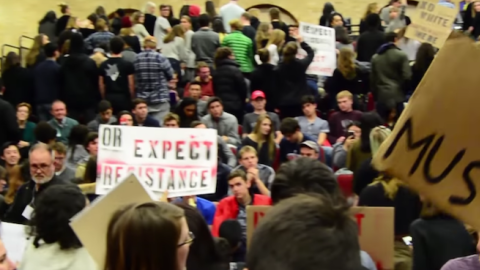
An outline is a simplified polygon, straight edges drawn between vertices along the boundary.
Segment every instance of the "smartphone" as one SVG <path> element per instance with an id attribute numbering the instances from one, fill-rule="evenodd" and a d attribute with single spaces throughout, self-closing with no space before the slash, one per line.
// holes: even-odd
<path id="1" fill-rule="evenodd" d="M 409 246 L 413 245 L 412 244 L 412 237 L 410 236 L 405 236 L 407 237 L 403 237 L 402 239 L 405 244 Z"/>
<path id="2" fill-rule="evenodd" d="M 347 138 L 354 137 L 355 137 L 355 133 L 352 131 L 348 131 L 347 134 Z"/>

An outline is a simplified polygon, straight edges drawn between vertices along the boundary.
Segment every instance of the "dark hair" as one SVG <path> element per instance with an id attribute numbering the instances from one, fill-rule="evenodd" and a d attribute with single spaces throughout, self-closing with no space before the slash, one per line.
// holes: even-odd
<path id="1" fill-rule="evenodd" d="M 264 48 L 260 48 L 262 49 L 259 49 L 257 53 L 259 56 L 261 62 L 264 63 L 268 63 L 270 59 L 270 54 L 268 50 L 269 49 Z"/>
<path id="2" fill-rule="evenodd" d="M 21 60 L 18 54 L 14 52 L 9 52 L 6 57 L 3 69 L 5 71 L 11 68 L 16 67 L 21 65 Z"/>
<path id="3" fill-rule="evenodd" d="M 383 124 L 383 121 L 379 114 L 373 111 L 374 112 L 367 112 L 362 114 L 359 121 L 360 122 L 361 136 L 361 148 L 360 146 L 361 151 L 367 153 L 371 152 L 370 143 L 370 133 L 372 129 Z"/>
<path id="4" fill-rule="evenodd" d="M 332 27 L 332 26 L 331 22 L 332 23 L 335 16 L 339 16 L 344 23 L 345 25 L 345 21 L 342 15 L 343 14 L 341 14 L 337 12 L 333 12 L 332 15 L 331 13 L 328 21 L 328 26 L 331 27 Z"/>
<path id="5" fill-rule="evenodd" d="M 348 34 L 348 33 L 347 29 L 343 26 L 336 26 L 335 28 L 334 26 L 336 41 L 341 43 L 342 44 L 350 44 L 352 43 Z"/>
<path id="6" fill-rule="evenodd" d="M 86 164 L 85 171 L 83 178 L 83 183 L 95 183 L 97 178 L 97 159 L 95 156 L 91 156 L 88 160 Z"/>
<path id="7" fill-rule="evenodd" d="M 136 98 L 132 100 L 132 109 L 135 109 L 139 104 L 143 104 L 147 105 L 147 103 L 144 99 L 140 98 Z"/>
<path id="8" fill-rule="evenodd" d="M 71 218 L 84 209 L 86 205 L 86 198 L 77 186 L 69 184 L 62 185 L 53 185 L 44 191 L 35 202 L 35 207 L 32 218 L 29 223 L 31 227 L 30 235 L 35 237 L 33 244 L 37 248 L 41 245 L 39 241 L 42 240 L 48 244 L 58 243 L 61 250 L 77 249 L 83 246 L 72 229 L 69 224 Z"/>
<path id="9" fill-rule="evenodd" d="M 109 52 L 110 52 L 110 44 L 107 42 L 101 42 L 98 46 L 97 44 L 97 48 L 99 48 L 103 50 L 104 50 L 105 54 Z M 123 41 L 123 38 L 122 39 Z"/>
<path id="10" fill-rule="evenodd" d="M 90 14 L 87 18 L 95 27 L 97 24 L 97 20 L 98 22 L 99 16 L 95 13 Z"/>
<path id="11" fill-rule="evenodd" d="M 209 15 L 211 20 L 213 20 L 217 15 L 217 13 L 215 9 L 215 5 L 213 1 L 206 1 L 205 4 L 205 12 Z"/>
<path id="12" fill-rule="evenodd" d="M 42 121 L 37 124 L 34 130 L 34 135 L 37 140 L 38 141 L 43 143 L 48 144 L 53 140 L 55 140 L 57 132 L 55 128 L 54 128 L 48 123 L 44 121 Z"/>
<path id="13" fill-rule="evenodd" d="M 95 11 L 95 13 L 99 16 L 105 16 L 106 14 L 106 12 L 103 6 L 98 6 Z"/>
<path id="14" fill-rule="evenodd" d="M 112 53 L 116 54 L 120 54 L 124 49 L 125 42 L 124 41 L 121 37 L 113 37 L 110 41 L 110 49 Z"/>
<path id="15" fill-rule="evenodd" d="M 4 151 L 11 146 L 14 146 L 20 154 L 20 150 L 16 142 L 9 141 L 9 142 L 4 143 L 1 147 L 1 156 L 5 155 L 4 154 Z"/>
<path id="16" fill-rule="evenodd" d="M 197 121 L 192 121 L 190 125 L 191 128 L 194 128 L 200 125 L 205 124 L 199 120 L 195 120 Z"/>
<path id="17" fill-rule="evenodd" d="M 44 45 L 43 50 L 45 54 L 46 57 L 49 58 L 54 57 L 56 52 L 57 52 L 58 48 L 58 46 L 50 42 Z"/>
<path id="18" fill-rule="evenodd" d="M 239 177 L 241 178 L 245 181 L 247 181 L 246 173 L 242 170 L 238 169 L 236 170 L 232 170 L 228 176 L 228 181 L 229 181 L 235 178 Z"/>
<path id="19" fill-rule="evenodd" d="M 415 63 L 413 66 L 414 69 L 423 73 L 425 73 L 434 59 L 435 55 L 435 50 L 433 46 L 431 44 L 427 43 L 422 43 L 418 49 L 416 56 Z"/>
<path id="20" fill-rule="evenodd" d="M 191 81 L 189 85 L 189 87 L 193 85 L 197 85 L 201 87 L 203 85 L 201 83 L 195 80 L 193 81 Z"/>
<path id="21" fill-rule="evenodd" d="M 271 197 L 274 204 L 300 193 L 313 193 L 331 197 L 337 201 L 345 201 L 334 175 L 330 168 L 320 161 L 304 157 L 302 157 L 286 163 L 282 164 L 276 175 L 271 187 Z"/>
<path id="22" fill-rule="evenodd" d="M 359 127 L 360 127 L 360 122 L 358 121 L 353 120 L 351 121 L 347 124 L 345 128 L 346 128 L 347 131 L 350 127 L 354 126 Z"/>
<path id="23" fill-rule="evenodd" d="M 234 249 L 239 246 L 242 240 L 243 235 L 241 226 L 237 219 L 228 219 L 223 222 L 222 223 L 219 228 L 219 237 L 226 239 L 229 243 L 230 249 Z"/>
<path id="24" fill-rule="evenodd" d="M 59 7 L 60 5 L 60 10 L 62 14 L 65 14 L 66 13 L 68 8 L 69 8 L 69 6 L 65 4 L 60 4 Z"/>
<path id="25" fill-rule="evenodd" d="M 214 266 L 221 261 L 215 245 L 215 243 L 209 228 L 204 218 L 197 209 L 187 204 L 182 202 L 174 204 L 184 210 L 185 218 L 189 228 L 195 237 L 194 241 L 191 245 L 186 264 L 186 268 L 191 270 L 216 269 Z"/>
<path id="26" fill-rule="evenodd" d="M 179 126 L 187 128 L 190 127 L 191 123 L 199 119 L 197 109 L 197 101 L 194 99 L 190 97 L 185 97 L 175 109 L 174 112 L 179 116 L 180 120 Z M 193 116 L 191 117 L 187 117 L 184 111 L 184 108 L 191 105 L 195 105 L 195 111 Z"/>
<path id="27" fill-rule="evenodd" d="M 99 102 L 98 106 L 98 110 L 101 114 L 102 113 L 108 110 L 112 109 L 112 105 L 111 104 L 108 100 L 103 100 Z"/>
<path id="28" fill-rule="evenodd" d="M 181 16 L 186 16 L 190 17 L 189 11 L 190 7 L 190 5 L 183 5 L 179 13 L 179 18 L 183 17 Z"/>
<path id="29" fill-rule="evenodd" d="M 332 201 L 328 196 L 301 194 L 285 200 L 269 210 L 268 214 L 264 217 L 255 230 L 249 244 L 250 248 L 247 254 L 247 266 L 249 270 L 283 269 L 288 270 L 299 269 L 306 270 L 325 269 L 343 270 L 348 269 L 361 269 L 361 263 L 357 224 L 352 218 L 348 204 Z"/>
<path id="30" fill-rule="evenodd" d="M 217 33 L 221 33 L 225 34 L 226 32 L 225 28 L 224 27 L 223 21 L 219 19 L 217 19 L 212 22 L 212 30 Z"/>
<path id="31" fill-rule="evenodd" d="M 133 116 L 131 112 L 130 111 L 122 110 L 124 111 L 120 111 L 117 115 L 117 120 L 118 120 L 116 124 L 118 124 L 116 125 L 120 124 L 120 120 L 121 116 L 126 115 L 127 115 L 127 114 L 131 116 L 133 120 Z"/>
<path id="32" fill-rule="evenodd" d="M 330 18 L 329 17 L 335 10 L 333 4 L 329 2 L 326 2 L 324 5 L 322 13 L 322 15 L 326 17 L 326 18 Z"/>
<path id="33" fill-rule="evenodd" d="M 48 11 L 42 19 L 43 20 L 40 20 L 39 24 L 43 24 L 47 22 L 55 23 L 57 19 L 56 14 L 54 11 Z"/>
<path id="34" fill-rule="evenodd" d="M 96 139 L 98 139 L 99 134 L 96 132 L 89 132 L 87 135 L 83 144 L 84 148 L 87 149 L 88 145 Z"/>
<path id="35" fill-rule="evenodd" d="M 72 35 L 70 39 L 70 46 L 69 50 L 70 54 L 79 53 L 84 53 L 85 48 L 84 44 L 84 40 L 82 34 L 79 32 L 72 32 Z"/>
<path id="36" fill-rule="evenodd" d="M 68 137 L 68 147 L 71 148 L 71 152 L 70 161 L 74 162 L 73 161 L 74 159 L 74 155 L 76 148 L 77 145 L 81 145 L 83 146 L 89 132 L 88 128 L 84 125 L 77 125 L 72 128 Z"/>
<path id="37" fill-rule="evenodd" d="M 303 95 L 301 99 L 301 103 L 302 105 L 307 104 L 316 104 L 316 100 L 314 96 L 312 95 Z"/>
<path id="38" fill-rule="evenodd" d="M 300 129 L 300 127 L 297 120 L 293 118 L 288 117 L 283 119 L 280 126 L 280 130 L 283 135 L 289 135 L 293 134 Z"/>
<path id="39" fill-rule="evenodd" d="M 397 38 L 397 34 L 394 32 L 389 32 L 385 34 L 385 41 L 388 42 L 393 42 L 391 43 L 395 42 L 396 38 Z"/>
<path id="40" fill-rule="evenodd" d="M 124 17 L 125 15 L 125 11 L 123 9 L 119 8 L 114 12 L 120 17 Z"/>
<path id="41" fill-rule="evenodd" d="M 198 19 L 199 26 L 202 27 L 208 27 L 210 23 L 210 18 L 208 14 L 201 14 Z"/>
<path id="42" fill-rule="evenodd" d="M 207 109 L 209 109 L 211 104 L 215 102 L 218 102 L 223 105 L 223 103 L 221 99 L 219 97 L 213 96 L 214 97 L 210 97 L 207 102 Z"/>
<path id="43" fill-rule="evenodd" d="M 378 30 L 378 29 L 381 24 L 381 20 L 379 15 L 375 13 L 374 13 L 367 15 L 367 16 L 365 20 L 367 26 L 369 30 Z"/>
<path id="44" fill-rule="evenodd" d="M 215 53 L 214 59 L 214 63 L 216 64 L 220 61 L 228 58 L 233 55 L 233 52 L 231 48 L 227 47 L 218 47 Z"/>

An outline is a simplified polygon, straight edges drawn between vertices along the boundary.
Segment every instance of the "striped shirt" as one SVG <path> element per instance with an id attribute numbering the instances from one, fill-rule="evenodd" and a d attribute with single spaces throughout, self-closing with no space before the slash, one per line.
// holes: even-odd
<path id="1" fill-rule="evenodd" d="M 235 57 L 235 61 L 240 65 L 240 70 L 245 73 L 249 73 L 253 71 L 254 67 L 253 66 L 253 45 L 251 39 L 246 36 L 240 31 L 234 31 L 223 39 L 222 46 L 228 47 L 232 50 Z"/>
<path id="2" fill-rule="evenodd" d="M 169 101 L 169 92 L 168 83 L 173 77 L 173 71 L 169 61 L 159 53 L 152 50 L 148 49 L 141 52 L 136 56 L 134 63 L 135 73 L 135 80 L 136 94 L 137 98 L 141 98 L 146 100 L 147 104 L 157 104 Z"/>
<path id="3" fill-rule="evenodd" d="M 109 44 L 110 40 L 114 37 L 114 34 L 110 32 L 106 31 L 99 31 L 101 32 L 96 32 L 92 34 L 87 38 L 86 38 L 84 42 L 89 50 L 93 50 L 98 47 L 102 44 Z"/>

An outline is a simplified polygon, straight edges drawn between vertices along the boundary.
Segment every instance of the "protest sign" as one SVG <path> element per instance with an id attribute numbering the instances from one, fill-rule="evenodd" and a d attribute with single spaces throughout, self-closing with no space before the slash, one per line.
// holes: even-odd
<path id="1" fill-rule="evenodd" d="M 104 196 L 100 197 L 82 211 L 72 218 L 70 225 L 83 245 L 95 261 L 100 268 L 104 265 L 106 250 L 106 237 L 108 229 L 108 225 L 113 214 L 120 208 L 133 203 L 143 203 L 155 201 L 155 196 L 144 183 L 136 176 L 132 174 L 121 180 L 120 179 L 119 183 Z"/>
<path id="2" fill-rule="evenodd" d="M 407 28 L 405 35 L 405 37 L 417 40 L 423 43 L 430 43 L 433 47 L 441 48 L 452 31 L 452 27 L 458 12 L 458 10 L 444 6 L 438 4 L 438 1 L 428 0 L 419 1 L 414 14 L 411 19 L 412 23 Z"/>
<path id="3" fill-rule="evenodd" d="M 475 214 L 480 207 L 480 198 L 477 194 L 477 187 L 480 187 L 480 159 L 477 155 L 480 151 L 480 130 L 475 127 L 480 115 L 478 108 L 480 77 L 477 73 L 477 67 L 480 60 L 480 53 L 472 40 L 466 36 L 461 36 L 448 40 L 439 52 L 423 78 L 396 124 L 392 133 L 381 146 L 373 159 L 373 163 L 378 171 L 382 171 L 407 183 L 409 187 L 417 191 L 437 207 L 470 225 L 480 231 L 480 216 Z"/>
<path id="4" fill-rule="evenodd" d="M 326 76 L 331 76 L 336 68 L 336 51 L 335 30 L 332 28 L 301 22 L 300 21 L 299 29 L 299 33 L 307 44 L 311 47 L 315 54 L 313 61 L 307 69 L 307 74 Z M 306 53 L 304 50 L 300 50 L 297 56 L 299 58 L 305 57 Z"/>
<path id="5" fill-rule="evenodd" d="M 352 217 L 358 224 L 358 232 L 360 247 L 370 255 L 379 269 L 387 270 L 394 269 L 394 208 L 390 207 L 351 207 Z M 247 245 L 248 245 L 255 229 L 263 217 L 265 217 L 266 213 L 272 206 L 247 206 Z"/>
<path id="6" fill-rule="evenodd" d="M 212 129 L 172 129 L 122 126 L 101 125 L 99 132 L 99 146 L 97 162 L 98 168 L 98 176 L 96 188 L 96 194 L 104 194 L 118 183 L 118 181 L 133 172 L 154 192 L 158 195 L 167 190 L 170 197 L 214 193 L 216 188 L 217 154 L 217 131 Z"/>
<path id="7" fill-rule="evenodd" d="M 27 227 L 23 225 L 4 222 L 0 223 L 0 237 L 5 247 L 8 252 L 8 256 L 11 261 L 15 263 L 21 263 L 24 253 L 29 242 L 28 241 L 29 236 L 26 231 Z"/>

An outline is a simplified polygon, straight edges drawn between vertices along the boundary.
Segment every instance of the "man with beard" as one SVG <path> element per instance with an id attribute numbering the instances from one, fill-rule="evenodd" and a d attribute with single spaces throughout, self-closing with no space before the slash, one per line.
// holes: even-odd
<path id="1" fill-rule="evenodd" d="M 45 189 L 51 186 L 58 185 L 69 184 L 67 181 L 63 181 L 56 176 L 55 175 L 54 154 L 51 148 L 48 145 L 41 143 L 33 145 L 29 152 L 29 167 L 31 176 L 31 180 L 27 182 L 20 187 L 10 208 L 2 221 L 12 223 L 25 224 L 31 215 L 35 206 L 35 202 Z"/>

